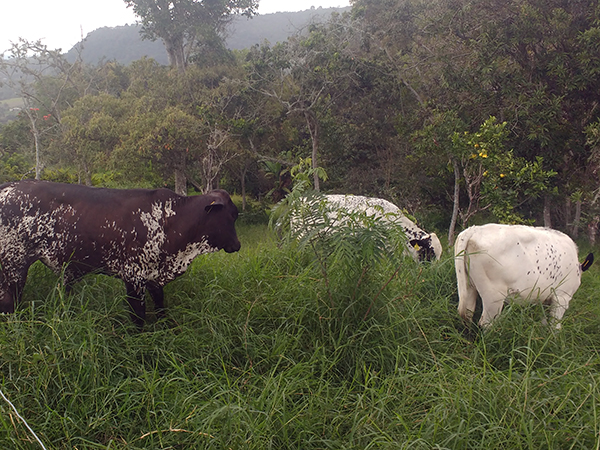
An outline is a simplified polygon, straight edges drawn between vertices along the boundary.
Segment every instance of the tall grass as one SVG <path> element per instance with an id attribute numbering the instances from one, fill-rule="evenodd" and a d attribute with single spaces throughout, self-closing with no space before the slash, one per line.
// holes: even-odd
<path id="1" fill-rule="evenodd" d="M 142 333 L 130 324 L 124 301 L 125 291 L 120 281 L 104 276 L 89 276 L 66 296 L 56 277 L 40 264 L 31 269 L 23 303 L 16 314 L 0 317 L 0 387 L 48 449 L 443 449 L 600 449 L 600 282 L 598 265 L 587 272 L 559 331 L 540 325 L 540 307 L 510 305 L 490 330 L 471 339 L 456 314 L 456 286 L 452 259 L 447 255 L 438 263 L 418 265 L 409 259 L 373 266 L 365 279 L 333 274 L 328 287 L 310 252 L 302 252 L 292 246 L 281 247 L 265 225 L 245 225 L 238 231 L 244 248 L 237 254 L 218 253 L 198 258 L 186 274 L 166 287 L 168 319 L 156 322 L 152 317 Z M 0 449 L 35 449 L 40 447 L 7 403 L 0 404 Z"/>

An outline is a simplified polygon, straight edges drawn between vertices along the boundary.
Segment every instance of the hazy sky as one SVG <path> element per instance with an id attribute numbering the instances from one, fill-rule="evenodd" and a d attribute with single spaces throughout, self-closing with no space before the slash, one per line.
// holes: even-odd
<path id="1" fill-rule="evenodd" d="M 15 42 L 21 37 L 31 41 L 42 39 L 44 44 L 51 49 L 61 48 L 65 52 L 78 42 L 89 33 L 100 27 L 109 26 L 116 26 L 135 23 L 136 19 L 131 9 L 127 8 L 124 0 L 2 0 L 0 8 L 0 53 L 9 48 L 11 41 Z M 281 11 L 296 11 L 305 10 L 313 7 L 328 7 L 349 6 L 349 0 L 259 0 L 259 14 L 266 14 Z"/>

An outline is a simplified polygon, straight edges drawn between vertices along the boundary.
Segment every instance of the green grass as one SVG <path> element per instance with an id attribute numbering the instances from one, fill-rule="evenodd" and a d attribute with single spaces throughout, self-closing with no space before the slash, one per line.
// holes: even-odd
<path id="1" fill-rule="evenodd" d="M 23 99 L 19 97 L 15 97 L 17 98 L 6 99 L 4 100 L 0 100 L 0 104 L 1 103 L 5 105 L 9 108 L 19 107 L 23 107 Z"/>
<path id="2" fill-rule="evenodd" d="M 0 318 L 0 387 L 49 449 L 549 449 L 597 449 L 600 445 L 600 276 L 600 265 L 591 266 L 563 321 L 561 332 L 540 324 L 540 307 L 510 305 L 487 333 L 469 340 L 456 313 L 456 285 L 452 260 L 447 255 L 440 263 L 418 265 L 406 259 L 391 282 L 387 283 L 397 267 L 381 263 L 360 280 L 331 273 L 329 290 L 309 254 L 281 247 L 263 225 L 243 225 L 238 232 L 244 248 L 237 254 L 216 253 L 198 258 L 186 274 L 166 287 L 168 319 L 158 322 L 152 317 L 142 333 L 130 325 L 121 281 L 103 276 L 89 276 L 67 297 L 54 276 L 40 264 L 31 269 L 23 303 L 16 314 Z M 7 404 L 0 399 L 0 448 L 13 449 L 41 448 Z"/>

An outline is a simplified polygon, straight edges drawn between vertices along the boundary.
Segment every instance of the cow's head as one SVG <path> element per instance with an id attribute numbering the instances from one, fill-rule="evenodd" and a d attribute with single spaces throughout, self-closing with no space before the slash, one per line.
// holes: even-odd
<path id="1" fill-rule="evenodd" d="M 203 196 L 205 217 L 204 223 L 206 235 L 208 239 L 208 243 L 211 247 L 224 250 L 228 253 L 236 252 L 240 250 L 241 245 L 238 239 L 235 228 L 235 222 L 238 216 L 238 210 L 227 192 L 223 190 L 215 190 Z"/>
<path id="2" fill-rule="evenodd" d="M 419 261 L 431 261 L 440 259 L 442 251 L 442 245 L 435 232 L 417 239 L 413 239 L 409 241 L 410 246 L 415 250 Z"/>

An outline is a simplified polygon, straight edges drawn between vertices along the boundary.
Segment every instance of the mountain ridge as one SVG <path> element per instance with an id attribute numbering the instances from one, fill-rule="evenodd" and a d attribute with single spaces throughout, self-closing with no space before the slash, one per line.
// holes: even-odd
<path id="1" fill-rule="evenodd" d="M 145 56 L 155 59 L 159 64 L 168 65 L 168 59 L 162 40 L 151 41 L 142 39 L 140 33 L 141 25 L 136 24 L 113 27 L 101 27 L 89 33 L 84 40 L 78 43 L 66 53 L 66 58 L 70 61 L 74 61 L 81 48 L 81 59 L 88 64 L 97 64 L 103 61 L 109 61 L 113 60 L 121 64 L 126 65 Z M 333 13 L 342 13 L 351 9 L 350 7 L 338 8 L 312 8 L 307 10 L 295 12 L 280 12 L 255 16 L 251 18 L 235 16 L 227 30 L 226 45 L 229 49 L 239 50 L 266 42 L 273 44 L 283 41 L 311 23 L 327 21 Z"/>

